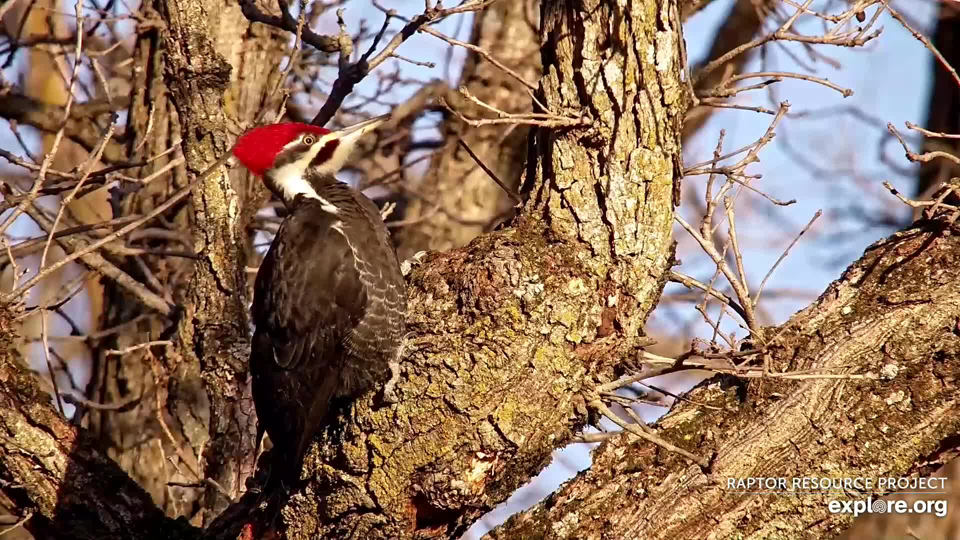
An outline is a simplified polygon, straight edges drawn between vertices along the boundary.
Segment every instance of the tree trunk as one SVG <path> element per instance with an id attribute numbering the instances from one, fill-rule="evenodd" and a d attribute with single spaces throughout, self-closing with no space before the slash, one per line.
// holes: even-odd
<path id="1" fill-rule="evenodd" d="M 546 72 L 538 99 L 556 114 L 594 117 L 592 129 L 538 132 L 530 144 L 537 150 L 528 172 L 532 195 L 515 227 L 478 239 L 468 247 L 433 257 L 411 280 L 409 322 L 417 337 L 398 390 L 402 402 L 395 407 L 374 409 L 361 400 L 341 436 L 326 438 L 308 462 L 311 483 L 292 499 L 283 516 L 290 537 L 408 537 L 416 533 L 456 535 L 544 467 L 553 449 L 567 442 L 586 419 L 581 393 L 619 373 L 622 361 L 641 343 L 643 321 L 656 303 L 672 259 L 672 195 L 679 158 L 679 125 L 685 111 L 678 58 L 680 31 L 669 2 L 649 0 L 626 9 L 601 2 L 547 3 L 542 14 Z M 227 410 L 238 380 L 240 347 L 219 345 L 240 323 L 226 318 L 237 302 L 223 297 L 237 292 L 233 273 L 241 259 L 232 254 L 227 187 L 210 179 L 194 193 L 196 220 L 209 219 L 196 236 L 202 258 L 195 277 L 177 298 L 186 306 L 177 332 L 179 355 L 169 351 L 148 363 L 159 381 L 179 376 L 176 388 L 197 375 L 193 354 L 201 358 L 212 409 Z M 177 115 L 167 106 L 182 135 L 187 168 L 195 174 L 224 147 L 219 97 L 230 71 L 214 50 L 205 25 L 216 9 L 201 3 L 190 8 L 173 2 L 158 9 L 168 28 L 159 36 L 168 55 L 147 65 L 164 74 Z M 189 305 L 201 294 L 211 295 L 197 310 Z M 197 324 L 201 313 L 223 324 Z M 159 487 L 164 473 L 149 472 Z M 209 431 L 214 435 L 224 434 L 216 424 Z M 157 524 L 158 535 L 170 527 Z M 623 22 L 610 28 L 609 19 Z M 663 54 L 646 54 L 655 47 Z"/>
<path id="2" fill-rule="evenodd" d="M 399 231 L 395 238 L 402 260 L 422 250 L 444 250 L 461 247 L 477 236 L 512 217 L 514 202 L 455 141 L 460 137 L 500 179 L 514 189 L 518 188 L 525 161 L 529 128 L 521 125 L 508 126 L 496 125 L 471 127 L 449 114 L 443 125 L 446 144 L 433 159 L 429 171 L 415 190 L 425 197 L 413 197 L 404 215 L 404 221 L 411 223 Z M 475 15 L 471 43 L 483 48 L 494 58 L 526 80 L 535 84 L 541 75 L 540 44 L 538 33 L 539 6 L 537 0 L 513 0 L 498 2 Z M 532 103 L 525 85 L 477 53 L 471 52 L 466 61 L 459 85 L 484 102 L 505 112 L 525 113 L 532 111 Z M 451 107 L 470 118 L 490 117 L 488 110 L 451 91 L 445 96 Z"/>
<path id="3" fill-rule="evenodd" d="M 858 376 L 854 379 L 758 380 L 747 382 L 726 377 L 706 381 L 659 423 L 661 435 L 689 450 L 712 458 L 709 472 L 629 436 L 620 436 L 594 452 L 594 466 L 532 509 L 519 514 L 491 534 L 490 538 L 648 538 L 768 538 L 817 539 L 833 537 L 848 527 L 853 516 L 828 512 L 828 499 L 851 500 L 850 494 L 795 495 L 731 493 L 727 479 L 829 477 L 836 478 L 926 476 L 940 465 L 941 452 L 954 446 L 960 423 L 960 237 L 946 233 L 941 221 L 926 222 L 873 245 L 813 304 L 767 335 L 776 336 L 767 346 L 773 372 L 815 369 Z"/>
<path id="4" fill-rule="evenodd" d="M 957 134 L 960 130 L 960 88 L 954 79 L 955 75 L 949 72 L 935 56 L 929 58 L 933 81 L 927 108 L 927 117 L 923 127 L 935 133 Z M 936 27 L 931 38 L 934 47 L 941 52 L 945 61 L 952 67 L 960 66 L 960 7 L 950 2 L 942 2 L 935 20 Z M 960 174 L 960 166 L 947 159 L 939 158 L 919 164 L 915 194 L 918 199 L 927 199 L 944 182 Z M 925 137 L 923 152 L 941 151 L 955 156 L 960 154 L 960 143 L 957 139 Z M 960 199 L 960 195 L 955 194 L 946 201 L 956 204 Z"/>
<path id="5" fill-rule="evenodd" d="M 139 396 L 139 404 L 127 412 L 91 410 L 89 425 L 111 447 L 111 454 L 171 516 L 186 515 L 199 525 L 211 516 L 198 513 L 205 508 L 218 512 L 229 502 L 203 478 L 214 478 L 233 498 L 240 494 L 254 461 L 253 434 L 255 421 L 246 380 L 248 347 L 246 306 L 248 239 L 245 227 L 263 199 L 263 189 L 238 168 L 228 176 L 215 175 L 194 190 L 192 199 L 169 217 L 199 260 L 144 256 L 142 264 L 132 260 L 123 267 L 147 283 L 152 279 L 174 293 L 174 302 L 183 308 L 170 319 L 151 312 L 115 287 L 111 287 L 106 329 L 134 321 L 125 331 L 100 342 L 91 399 L 108 404 Z M 135 53 L 138 70 L 130 113 L 130 159 L 138 160 L 160 154 L 171 146 L 181 146 L 186 163 L 175 167 L 170 182 L 154 181 L 138 192 L 114 194 L 119 215 L 142 214 L 159 204 L 230 148 L 229 126 L 251 124 L 266 105 L 288 49 L 289 35 L 262 25 L 248 23 L 235 2 L 158 0 L 146 3 L 142 11 L 157 18 L 158 26 L 139 35 Z M 160 339 L 175 339 L 176 347 L 155 347 L 118 356 L 106 352 Z M 140 170 L 143 177 L 160 170 L 178 156 L 174 152 Z M 196 487 L 168 487 L 171 481 Z"/>
<path id="6" fill-rule="evenodd" d="M 258 493 L 249 492 L 203 532 L 204 538 L 259 538 L 280 527 L 288 538 L 454 538 L 542 469 L 554 449 L 565 445 L 588 420 L 585 396 L 630 368 L 644 340 L 643 325 L 659 296 L 673 259 L 673 201 L 679 179 L 681 126 L 689 101 L 682 75 L 680 14 L 674 0 L 555 0 L 542 3 L 540 39 L 543 67 L 537 98 L 554 115 L 592 119 L 591 127 L 532 131 L 524 188 L 529 197 L 511 227 L 479 237 L 460 249 L 432 255 L 410 277 L 408 323 L 414 336 L 396 389 L 400 402 L 386 407 L 373 394 L 361 399 L 310 448 L 301 485 L 276 516 Z M 602 446 L 592 467 L 547 501 L 493 533 L 497 537 L 696 537 L 742 534 L 756 537 L 830 535 L 846 523 L 817 501 L 725 494 L 725 478 L 803 475 L 828 469 L 846 477 L 912 473 L 960 428 L 956 376 L 960 359 L 958 235 L 945 235 L 935 219 L 872 247 L 818 301 L 775 331 L 764 349 L 773 371 L 836 368 L 835 374 L 879 374 L 880 378 L 740 381 L 729 377 L 703 385 L 691 399 L 719 407 L 717 411 L 684 403 L 660 423 L 663 436 L 711 459 L 709 472 L 670 453 L 620 439 Z M 78 429 L 64 423 L 15 361 L 8 335 L 10 313 L 0 313 L 0 495 L 38 513 L 29 525 L 54 538 L 195 538 L 202 532 L 164 516 L 154 501 L 171 515 L 224 506 L 215 494 L 184 509 L 176 492 L 164 499 L 169 471 L 161 457 L 171 455 L 189 482 L 189 464 L 233 494 L 243 482 L 235 459 L 253 457 L 244 409 L 246 336 L 243 266 L 245 220 L 257 205 L 241 176 L 214 175 L 194 190 L 192 202 L 171 218 L 188 234 L 200 258 L 195 265 L 171 266 L 163 258 L 150 273 L 176 286 L 176 324 L 156 315 L 135 319 L 138 329 L 103 349 L 169 337 L 176 345 L 133 353 L 116 359 L 104 403 L 141 396 L 130 418 L 95 425 L 112 441 L 125 469 L 140 474 L 153 502 Z M 265 101 L 266 73 L 275 73 L 280 38 L 260 27 L 233 21 L 239 8 L 213 0 L 170 0 L 155 6 L 165 29 L 140 36 L 143 71 L 130 120 L 147 156 L 183 138 L 184 164 L 170 185 L 118 198 L 132 212 L 152 207 L 227 149 L 227 116 L 248 122 Z M 115 296 L 112 324 L 129 321 L 140 308 L 123 313 Z M 265 46 L 232 47 L 248 31 Z"/>
<path id="7" fill-rule="evenodd" d="M 531 164 L 532 196 L 512 228 L 478 238 L 466 247 L 433 256 L 410 279 L 408 323 L 416 336 L 413 352 L 404 360 L 398 406 L 376 408 L 369 400 L 358 402 L 346 425 L 339 426 L 307 458 L 306 472 L 311 482 L 290 500 L 282 515 L 288 538 L 366 538 L 455 537 L 543 468 L 553 450 L 565 444 L 586 420 L 583 393 L 614 376 L 641 341 L 643 322 L 656 303 L 672 260 L 672 196 L 685 103 L 678 64 L 680 32 L 667 1 L 649 0 L 622 7 L 599 0 L 584 2 L 545 2 L 541 13 L 544 72 L 538 99 L 556 114 L 594 117 L 593 129 L 537 132 L 532 146 L 537 149 Z M 646 54 L 655 47 L 662 53 Z"/>

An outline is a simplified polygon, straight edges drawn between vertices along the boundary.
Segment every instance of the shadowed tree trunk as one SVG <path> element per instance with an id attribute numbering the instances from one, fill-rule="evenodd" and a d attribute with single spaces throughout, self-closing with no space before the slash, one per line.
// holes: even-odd
<path id="1" fill-rule="evenodd" d="M 247 334 L 245 266 L 249 242 L 245 227 L 260 201 L 245 172 L 237 168 L 228 177 L 216 176 L 194 190 L 192 199 L 167 215 L 188 249 L 200 255 L 198 260 L 145 256 L 122 266 L 133 275 L 175 291 L 169 300 L 184 308 L 166 317 L 151 311 L 115 286 L 110 287 L 105 329 L 128 323 L 124 330 L 101 341 L 96 356 L 92 399 L 105 404 L 140 397 L 138 404 L 127 412 L 90 410 L 89 426 L 110 446 L 112 456 L 172 515 L 196 516 L 195 524 L 203 523 L 202 508 L 222 509 L 227 501 L 202 478 L 211 477 L 235 497 L 252 468 L 254 415 L 246 386 Z M 137 72 L 130 113 L 130 159 L 141 160 L 182 144 L 182 153 L 171 153 L 139 171 L 145 177 L 173 165 L 173 180 L 152 182 L 136 193 L 115 192 L 116 215 L 143 214 L 167 198 L 229 149 L 231 125 L 252 123 L 266 105 L 288 47 L 289 36 L 280 31 L 247 21 L 234 1 L 148 1 L 142 11 L 155 17 L 157 25 L 139 34 L 134 59 L 145 68 Z M 119 356 L 107 352 L 146 342 L 174 339 L 176 347 L 154 347 Z M 159 413 L 175 440 L 171 440 L 158 418 Z M 167 487 L 171 481 L 196 487 Z"/>
<path id="2" fill-rule="evenodd" d="M 935 133 L 960 134 L 960 88 L 955 79 L 955 74 L 951 74 L 936 57 L 930 57 L 930 62 L 932 73 L 932 87 L 927 108 L 927 118 L 923 127 Z M 941 53 L 947 63 L 955 68 L 960 64 L 960 7 L 950 2 L 941 2 L 938 15 L 935 22 L 936 26 L 931 39 L 933 44 Z M 919 164 L 916 193 L 917 198 L 928 198 L 942 183 L 960 174 L 960 165 L 947 159 L 940 158 Z M 955 156 L 960 152 L 960 142 L 956 139 L 928 137 L 924 141 L 923 152 L 942 151 Z M 955 203 L 960 200 L 960 196 L 954 195 L 949 199 Z"/>
<path id="3" fill-rule="evenodd" d="M 443 124 L 446 145 L 434 158 L 428 173 L 417 187 L 417 192 L 429 198 L 414 197 L 403 218 L 411 223 L 395 236 L 402 260 L 421 250 L 444 250 L 462 246 L 477 236 L 512 217 L 514 202 L 476 163 L 455 141 L 460 137 L 500 179 L 514 190 L 518 188 L 526 157 L 529 128 L 521 125 L 508 126 L 498 125 L 470 127 L 451 113 Z M 476 15 L 470 42 L 483 48 L 495 59 L 527 81 L 536 84 L 541 74 L 540 45 L 538 33 L 539 5 L 536 0 L 499 1 Z M 531 112 L 533 106 L 528 87 L 477 53 L 471 52 L 467 58 L 459 85 L 487 104 L 509 113 Z M 468 118 L 489 118 L 490 111 L 470 101 L 456 91 L 445 94 L 450 106 Z"/>

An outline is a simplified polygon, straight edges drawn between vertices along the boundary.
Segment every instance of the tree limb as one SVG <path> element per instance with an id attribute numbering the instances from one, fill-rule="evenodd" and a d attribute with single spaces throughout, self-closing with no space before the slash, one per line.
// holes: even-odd
<path id="1" fill-rule="evenodd" d="M 679 458 L 626 435 L 611 440 L 594 453 L 594 466 L 534 508 L 515 516 L 489 538 L 589 538 L 606 537 L 650 539 L 724 537 L 733 533 L 745 538 L 828 538 L 848 527 L 852 515 L 829 513 L 826 500 L 851 498 L 845 493 L 798 495 L 729 493 L 726 480 L 753 477 L 896 477 L 930 473 L 924 467 L 960 429 L 960 393 L 956 380 L 960 362 L 960 236 L 944 234 L 944 221 L 923 222 L 874 244 L 817 301 L 770 334 L 779 336 L 767 346 L 774 371 L 817 369 L 835 374 L 874 373 L 873 380 L 813 379 L 797 382 L 769 379 L 737 381 L 724 377 L 707 381 L 688 396 L 691 400 L 721 407 L 718 411 L 683 402 L 659 423 L 659 434 L 691 449 L 714 454 L 709 475 Z"/>
<path id="2" fill-rule="evenodd" d="M 63 116 L 63 107 L 43 103 L 19 94 L 0 94 L 0 117 L 34 127 L 48 133 L 55 133 L 60 129 Z M 129 103 L 129 98 L 123 103 L 123 97 L 117 97 L 113 103 L 105 102 L 77 104 L 73 106 L 64 134 L 86 150 L 92 152 L 100 143 L 105 127 L 99 127 L 96 119 L 98 115 L 107 114 Z M 118 163 L 126 161 L 127 157 L 125 148 L 121 141 L 109 141 L 106 146 L 102 156 L 105 161 L 111 163 Z"/>
<path id="3" fill-rule="evenodd" d="M 125 474 L 95 443 L 86 431 L 74 427 L 50 405 L 50 395 L 41 390 L 36 381 L 14 355 L 12 313 L 0 310 L 0 492 L 23 508 L 33 508 L 36 513 L 26 526 L 36 535 L 49 538 L 68 537 L 80 540 L 134 538 L 140 539 L 189 538 L 194 536 L 184 522 L 171 520 L 155 505 L 145 491 Z"/>

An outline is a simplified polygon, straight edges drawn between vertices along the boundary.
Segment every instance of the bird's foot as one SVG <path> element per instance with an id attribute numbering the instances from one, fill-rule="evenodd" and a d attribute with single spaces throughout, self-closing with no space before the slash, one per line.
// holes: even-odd
<path id="1" fill-rule="evenodd" d="M 397 204 L 393 201 L 386 203 L 384 207 L 380 211 L 382 221 L 386 221 L 396 208 Z"/>
<path id="2" fill-rule="evenodd" d="M 428 253 L 427 251 L 420 251 L 415 254 L 410 258 L 402 262 L 400 266 L 402 275 L 405 277 L 412 271 L 413 267 L 417 266 L 422 264 L 423 260 Z"/>
<path id="3" fill-rule="evenodd" d="M 383 391 L 383 402 L 388 405 L 392 405 L 398 403 L 399 399 L 396 393 L 395 388 L 400 376 L 400 369 L 398 361 L 392 361 L 388 364 L 392 375 L 385 385 Z"/>

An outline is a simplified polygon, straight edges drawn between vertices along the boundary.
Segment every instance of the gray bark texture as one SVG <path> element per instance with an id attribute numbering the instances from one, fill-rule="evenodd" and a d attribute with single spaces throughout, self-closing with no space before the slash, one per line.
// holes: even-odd
<path id="1" fill-rule="evenodd" d="M 541 2 L 539 21 L 540 66 L 523 73 L 533 81 L 540 75 L 537 99 L 553 114 L 593 120 L 591 127 L 529 131 L 525 171 L 512 177 L 529 197 L 507 227 L 467 240 L 481 231 L 421 236 L 454 249 L 429 255 L 408 277 L 410 349 L 402 361 L 397 404 L 386 406 L 369 394 L 312 446 L 303 471 L 304 486 L 285 498 L 249 491 L 237 501 L 253 459 L 252 418 L 246 390 L 247 333 L 244 266 L 250 255 L 245 227 L 264 196 L 240 171 L 213 175 L 194 189 L 191 200 L 164 218 L 179 225 L 200 258 L 194 264 L 159 260 L 156 267 L 130 266 L 132 275 L 173 285 L 175 325 L 113 290 L 106 328 L 125 323 L 135 329 L 103 337 L 93 399 L 108 404 L 141 396 L 130 411 L 90 411 L 84 427 L 70 426 L 20 367 L 9 333 L 13 314 L 0 310 L 0 496 L 36 513 L 26 526 L 49 538 L 244 538 L 335 539 L 454 538 L 544 468 L 553 450 L 563 446 L 590 420 L 586 406 L 598 386 L 632 370 L 646 340 L 642 329 L 674 263 L 673 204 L 680 177 L 682 124 L 691 99 L 682 75 L 680 9 L 673 0 L 559 0 Z M 545 502 L 490 534 L 496 538 L 644 538 L 753 537 L 816 538 L 833 535 L 847 523 L 800 499 L 728 496 L 720 489 L 724 477 L 804 475 L 832 467 L 845 476 L 913 473 L 960 428 L 956 381 L 960 360 L 960 241 L 935 217 L 873 246 L 815 303 L 778 329 L 769 329 L 764 350 L 774 371 L 837 368 L 838 372 L 887 374 L 879 380 L 711 380 L 691 396 L 720 410 L 681 405 L 658 424 L 662 436 L 711 460 L 708 471 L 645 443 L 616 438 L 597 451 L 594 465 Z M 156 27 L 138 37 L 139 73 L 131 101 L 131 157 L 157 154 L 179 140 L 185 160 L 169 183 L 115 198 L 124 213 L 140 213 L 158 204 L 228 149 L 233 124 L 250 124 L 271 97 L 285 38 L 243 19 L 238 6 L 218 0 L 153 0 Z M 470 174 L 470 185 L 489 195 L 500 189 L 471 169 L 468 156 L 441 154 L 434 166 Z M 500 1 L 480 21 L 511 35 L 513 2 Z M 105 351 L 157 339 L 170 339 L 175 344 L 114 357 Z M 501 211 L 501 194 L 482 202 L 484 220 Z M 489 133 L 470 144 L 482 157 L 494 146 Z M 171 489 L 170 481 L 199 484 Z M 480 97 L 497 101 L 499 90 Z"/>
<path id="2" fill-rule="evenodd" d="M 173 301 L 183 309 L 176 314 L 176 328 L 167 319 L 149 311 L 114 285 L 108 288 L 108 312 L 100 327 L 111 328 L 126 324 L 122 332 L 107 336 L 97 344 L 91 400 L 109 404 L 139 397 L 135 406 L 121 412 L 88 410 L 84 423 L 101 438 L 112 456 L 172 516 L 185 515 L 200 526 L 229 502 L 202 478 L 213 478 L 235 498 L 253 467 L 255 418 L 245 382 L 248 351 L 245 265 L 250 253 L 246 224 L 265 199 L 265 189 L 239 168 L 227 176 L 217 175 L 195 188 L 191 201 L 166 215 L 200 260 L 155 257 L 123 265 L 129 273 L 173 291 Z M 283 32 L 248 22 L 235 1 L 147 1 L 142 11 L 155 17 L 156 27 L 140 34 L 133 58 L 144 68 L 136 72 L 130 114 L 129 159 L 142 160 L 181 143 L 185 163 L 174 168 L 172 182 L 155 181 L 135 193 L 115 193 L 115 213 L 124 215 L 145 213 L 201 172 L 231 146 L 230 127 L 253 122 L 270 100 L 289 41 Z M 118 356 L 105 352 L 159 339 L 175 339 L 176 347 L 147 349 Z M 144 167 L 139 173 L 145 177 L 166 167 L 178 154 L 171 154 Z M 171 488 L 169 481 L 196 486 Z"/>
<path id="3" fill-rule="evenodd" d="M 918 223 L 912 228 L 876 243 L 810 306 L 767 335 L 774 336 L 767 348 L 772 371 L 828 370 L 837 374 L 871 374 L 878 378 L 861 380 L 832 379 L 735 381 L 712 378 L 688 396 L 693 402 L 719 407 L 713 410 L 684 402 L 659 422 L 659 434 L 687 449 L 711 457 L 709 472 L 678 457 L 625 437 L 606 444 L 594 453 L 594 466 L 534 508 L 512 518 L 490 538 L 594 539 L 599 538 L 769 538 L 814 539 L 834 537 L 851 524 L 850 514 L 829 514 L 826 500 L 850 498 L 850 494 L 826 493 L 819 495 L 742 495 L 728 493 L 727 478 L 828 476 L 837 478 L 927 476 L 954 445 L 960 426 L 960 267 L 960 239 L 939 221 Z"/>

